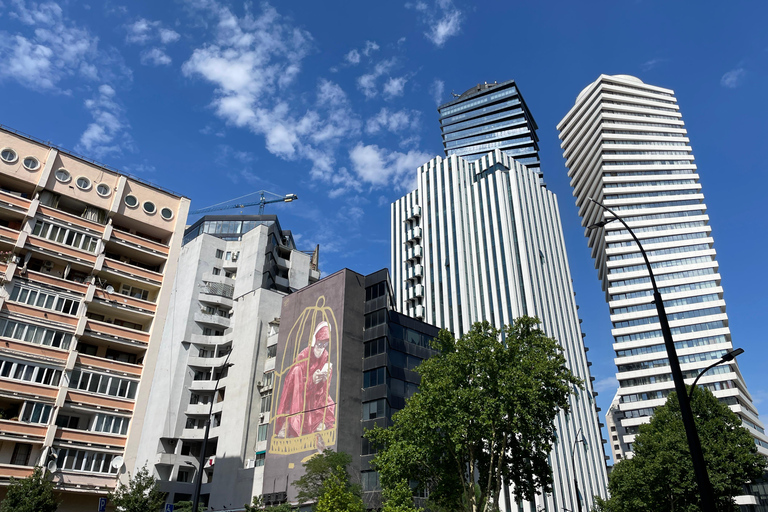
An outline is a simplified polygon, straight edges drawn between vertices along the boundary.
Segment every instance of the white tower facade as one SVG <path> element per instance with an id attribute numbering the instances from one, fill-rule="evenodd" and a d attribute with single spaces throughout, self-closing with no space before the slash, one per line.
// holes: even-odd
<path id="1" fill-rule="evenodd" d="M 582 223 L 585 228 L 605 218 L 602 210 L 587 199 L 593 198 L 611 208 L 627 222 L 646 249 L 665 305 L 686 383 L 691 384 L 698 373 L 733 348 L 717 259 L 697 167 L 673 90 L 648 85 L 633 76 L 601 76 L 581 92 L 572 108 L 558 126 L 562 147 Z M 650 279 L 637 246 L 620 223 L 611 223 L 600 229 L 585 232 L 610 308 L 619 387 L 607 421 L 616 429 L 609 433 L 615 461 L 631 456 L 633 441 L 640 425 L 649 421 L 655 407 L 663 405 L 674 386 L 653 299 Z M 734 411 L 754 437 L 759 452 L 768 456 L 768 439 L 735 360 L 712 369 L 698 381 Z"/>
<path id="2" fill-rule="evenodd" d="M 586 510 L 591 509 L 594 495 L 606 497 L 607 478 L 598 416 L 571 281 L 556 196 L 541 184 L 538 169 L 529 169 L 497 149 L 471 162 L 457 156 L 437 157 L 418 168 L 418 187 L 391 205 L 391 264 L 397 309 L 462 336 L 477 321 L 487 320 L 497 327 L 512 323 L 515 318 L 525 315 L 540 317 L 546 333 L 562 345 L 571 371 L 586 382 L 586 388 L 571 396 L 571 412 L 567 415 L 560 413 L 556 419 L 558 442 L 549 456 L 554 475 L 553 493 L 536 497 L 535 503 L 516 504 L 522 510 L 548 510 L 577 509 L 573 479 L 577 478 Z M 586 449 L 581 444 L 573 449 L 582 432 L 586 440 Z M 502 492 L 502 499 L 509 504 L 509 494 Z"/>

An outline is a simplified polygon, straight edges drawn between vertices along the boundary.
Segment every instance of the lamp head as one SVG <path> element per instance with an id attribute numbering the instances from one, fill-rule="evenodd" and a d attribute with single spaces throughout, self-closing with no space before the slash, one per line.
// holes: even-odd
<path id="1" fill-rule="evenodd" d="M 297 195 L 295 194 L 287 194 L 284 199 L 285 202 L 291 202 L 298 199 Z"/>
<path id="2" fill-rule="evenodd" d="M 744 349 L 740 348 L 738 348 L 722 356 L 722 360 L 725 362 L 731 361 L 732 360 L 736 357 L 744 353 Z"/>
<path id="3" fill-rule="evenodd" d="M 595 223 L 587 227 L 587 229 L 591 231 L 591 230 L 596 229 L 603 227 L 617 219 L 614 217 L 612 218 L 603 220 Z"/>

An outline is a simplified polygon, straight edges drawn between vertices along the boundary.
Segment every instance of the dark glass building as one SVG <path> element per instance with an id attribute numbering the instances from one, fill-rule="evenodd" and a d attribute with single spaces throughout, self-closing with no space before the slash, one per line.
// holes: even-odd
<path id="1" fill-rule="evenodd" d="M 513 79 L 502 83 L 489 83 L 479 84 L 466 91 L 455 99 L 438 107 L 443 143 L 446 156 L 457 155 L 468 161 L 474 161 L 494 150 L 498 149 L 529 168 L 538 171 L 540 167 L 538 148 L 537 126 Z"/>

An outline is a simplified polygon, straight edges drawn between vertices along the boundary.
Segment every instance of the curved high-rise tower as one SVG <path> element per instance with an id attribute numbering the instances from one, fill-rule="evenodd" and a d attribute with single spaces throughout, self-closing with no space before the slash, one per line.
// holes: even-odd
<path id="1" fill-rule="evenodd" d="M 572 109 L 557 126 L 583 227 L 589 226 L 605 218 L 602 210 L 587 199 L 591 197 L 612 209 L 628 223 L 647 251 L 666 309 L 684 376 L 689 385 L 701 371 L 733 348 L 716 253 L 697 168 L 682 117 L 672 90 L 651 86 L 634 77 L 602 75 L 579 94 Z M 610 307 L 619 388 L 608 416 L 612 452 L 616 461 L 632 455 L 632 445 L 640 424 L 648 422 L 654 408 L 663 404 L 674 386 L 653 299 L 650 279 L 638 248 L 622 225 L 616 222 L 585 233 Z M 759 452 L 768 457 L 768 441 L 736 360 L 712 368 L 699 382 L 738 414 L 755 440 Z"/>

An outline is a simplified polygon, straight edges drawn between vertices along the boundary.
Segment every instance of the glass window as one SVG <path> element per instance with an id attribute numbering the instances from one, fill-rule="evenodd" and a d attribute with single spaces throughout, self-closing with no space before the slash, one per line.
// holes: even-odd
<path id="1" fill-rule="evenodd" d="M 103 197 L 107 197 L 111 194 L 111 190 L 110 186 L 104 183 L 101 183 L 97 185 L 96 190 L 99 195 Z"/>
<path id="2" fill-rule="evenodd" d="M 67 183 L 71 180 L 71 176 L 69 172 L 65 169 L 63 168 L 59 168 L 55 173 L 55 177 L 58 181 L 63 183 Z"/>
<path id="3" fill-rule="evenodd" d="M 155 204 L 149 201 L 145 201 L 143 205 L 143 207 L 144 211 L 148 214 L 154 214 L 156 210 L 156 208 Z"/>
<path id="4" fill-rule="evenodd" d="M 0 158 L 7 163 L 12 163 L 16 161 L 18 157 L 16 153 L 13 149 L 9 148 L 5 148 L 0 151 Z"/>
<path id="5" fill-rule="evenodd" d="M 125 203 L 128 207 L 135 208 L 139 203 L 138 199 L 134 196 L 132 195 L 127 195 L 124 200 Z"/>
<path id="6" fill-rule="evenodd" d="M 28 170 L 32 171 L 37 170 L 40 166 L 40 162 L 34 157 L 29 156 L 24 158 L 23 162 L 23 166 Z"/>
<path id="7" fill-rule="evenodd" d="M 174 216 L 174 211 L 167 207 L 163 207 L 165 208 L 162 208 L 160 213 L 162 218 L 166 220 L 171 220 Z"/>
<path id="8" fill-rule="evenodd" d="M 82 190 L 86 190 L 86 191 L 90 189 L 92 185 L 91 181 L 87 177 L 81 176 L 76 179 L 76 184 L 78 188 Z"/>

